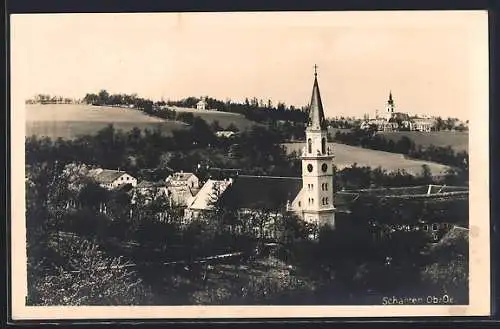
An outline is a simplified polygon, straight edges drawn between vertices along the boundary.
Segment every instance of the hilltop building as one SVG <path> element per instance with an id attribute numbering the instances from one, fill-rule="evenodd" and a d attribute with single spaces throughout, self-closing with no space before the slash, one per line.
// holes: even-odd
<path id="1" fill-rule="evenodd" d="M 206 110 L 208 108 L 208 104 L 205 97 L 202 97 L 198 103 L 196 104 L 196 108 L 199 110 Z"/>
<path id="2" fill-rule="evenodd" d="M 390 91 L 389 96 L 389 98 L 387 102 L 386 111 L 386 121 L 390 121 L 394 116 L 394 110 L 395 106 L 394 105 L 394 101 L 392 97 L 392 91 Z"/>
<path id="3" fill-rule="evenodd" d="M 361 122 L 360 127 L 362 129 L 367 129 L 374 128 L 378 131 L 399 131 L 403 130 L 410 131 L 416 131 L 431 132 L 435 125 L 435 120 L 430 118 L 416 117 L 410 117 L 408 113 L 398 112 L 395 111 L 395 105 L 392 93 L 392 91 L 390 91 L 388 100 L 386 104 L 386 110 L 383 116 L 379 118 L 378 111 L 374 119 L 366 119 Z"/>

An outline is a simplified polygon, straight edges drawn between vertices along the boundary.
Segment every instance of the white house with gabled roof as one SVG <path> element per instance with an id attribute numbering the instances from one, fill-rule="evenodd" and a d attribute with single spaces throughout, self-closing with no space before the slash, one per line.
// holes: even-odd
<path id="1" fill-rule="evenodd" d="M 137 179 L 124 171 L 117 170 L 103 169 L 99 168 L 90 170 L 88 175 L 92 179 L 102 187 L 108 189 L 115 189 L 122 186 L 126 185 L 130 185 L 134 188 L 137 184 Z"/>

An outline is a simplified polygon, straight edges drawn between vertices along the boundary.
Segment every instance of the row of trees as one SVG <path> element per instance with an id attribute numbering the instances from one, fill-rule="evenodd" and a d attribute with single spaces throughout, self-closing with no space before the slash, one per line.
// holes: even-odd
<path id="1" fill-rule="evenodd" d="M 32 98 L 25 101 L 26 104 L 71 104 L 78 103 L 78 100 L 66 97 L 49 95 L 50 94 L 38 94 Z"/>
<path id="2" fill-rule="evenodd" d="M 275 106 L 271 100 L 265 102 L 256 98 L 247 98 L 242 103 L 229 100 L 223 101 L 210 97 L 206 97 L 205 100 L 209 109 L 215 109 L 221 111 L 242 114 L 250 120 L 257 122 L 278 121 L 287 121 L 301 123 L 307 122 L 307 114 L 306 107 L 298 108 L 292 105 L 288 106 L 284 103 L 278 102 Z M 190 97 L 177 101 L 169 101 L 167 104 L 171 106 L 188 107 L 195 107 L 199 99 L 194 97 Z"/>
<path id="3" fill-rule="evenodd" d="M 125 170 L 139 179 L 156 180 L 164 179 L 173 170 L 195 171 L 201 178 L 208 178 L 208 168 L 233 168 L 244 174 L 288 176 L 301 176 L 301 160 L 293 154 L 288 155 L 279 145 L 283 137 L 280 131 L 257 126 L 247 131 L 241 132 L 232 139 L 218 139 L 214 134 L 215 127 L 210 127 L 201 118 L 194 118 L 192 126 L 185 130 L 175 131 L 172 136 L 166 136 L 157 131 L 133 129 L 127 132 L 116 130 L 110 125 L 93 136 L 80 137 L 74 140 L 64 140 L 60 139 L 53 141 L 47 138 L 40 139 L 34 136 L 26 139 L 26 164 L 41 162 L 52 163 L 56 161 L 62 164 L 77 162 L 109 169 L 118 168 Z M 360 167 L 355 165 L 337 171 L 335 179 L 338 189 L 367 188 L 371 186 L 391 186 L 418 185 L 441 182 L 435 178 L 431 177 L 429 168 L 423 167 L 421 176 L 414 176 L 402 170 L 389 173 L 381 168 Z M 448 184 L 466 184 L 466 171 L 450 170 L 443 180 Z M 402 150 L 405 143 L 411 143 L 406 137 L 397 144 Z"/>
<path id="4" fill-rule="evenodd" d="M 209 109 L 216 109 L 220 111 L 242 114 L 250 120 L 257 122 L 278 121 L 305 122 L 307 118 L 307 114 L 304 108 L 299 109 L 292 106 L 287 106 L 281 102 L 274 106 L 271 100 L 265 103 L 261 99 L 260 101 L 255 98 L 247 99 L 242 103 L 230 101 L 221 101 L 207 96 L 206 100 Z M 126 94 L 111 94 L 105 90 L 102 90 L 98 93 L 89 93 L 84 96 L 83 101 L 88 104 L 103 106 L 131 106 L 157 116 L 164 117 L 168 119 L 172 119 L 172 113 L 168 106 L 176 106 L 193 108 L 200 99 L 194 97 L 190 97 L 177 101 L 154 101 L 139 97 L 135 94 L 130 95 Z"/>
<path id="5" fill-rule="evenodd" d="M 466 131 L 468 130 L 468 126 L 469 120 L 466 120 L 465 123 L 460 121 L 458 118 L 453 118 L 449 117 L 446 119 L 440 118 L 442 117 L 437 117 L 436 120 L 434 128 L 437 131 L 447 130 Z"/>
<path id="6" fill-rule="evenodd" d="M 125 170 L 141 178 L 141 172 L 154 171 L 161 175 L 168 169 L 191 171 L 198 169 L 199 165 L 204 167 L 239 168 L 254 173 L 293 176 L 297 176 L 300 172 L 300 162 L 295 161 L 283 151 L 279 145 L 280 137 L 279 133 L 257 126 L 247 131 L 241 132 L 233 139 L 220 139 L 215 136 L 214 131 L 217 127 L 207 125 L 205 121 L 195 116 L 192 125 L 187 129 L 174 131 L 171 137 L 164 135 L 158 130 L 145 130 L 133 129 L 127 132 L 115 130 L 112 125 L 100 131 L 94 136 L 84 136 L 71 140 L 40 138 L 33 136 L 26 139 L 26 162 L 29 164 L 42 161 L 66 163 L 79 162 L 111 169 L 118 168 Z M 227 156 L 230 151 L 233 157 Z"/>

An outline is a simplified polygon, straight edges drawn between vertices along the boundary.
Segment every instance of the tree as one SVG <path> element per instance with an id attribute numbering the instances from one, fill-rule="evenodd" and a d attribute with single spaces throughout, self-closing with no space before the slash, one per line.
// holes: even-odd
<path id="1" fill-rule="evenodd" d="M 87 93 L 83 99 L 84 102 L 88 104 L 97 105 L 99 102 L 99 96 L 96 94 L 89 94 Z"/>
<path id="2" fill-rule="evenodd" d="M 210 125 L 211 130 L 214 132 L 216 132 L 222 130 L 222 127 L 220 125 L 218 120 L 214 120 Z"/>
<path id="3" fill-rule="evenodd" d="M 65 240 L 66 246 L 62 249 L 63 255 L 67 260 L 65 267 L 58 267 L 55 273 L 42 276 L 29 286 L 28 304 L 32 305 L 55 306 L 106 305 L 138 305 L 151 304 L 153 300 L 153 295 L 149 287 L 145 286 L 141 279 L 131 270 L 130 263 L 125 262 L 120 258 L 112 258 L 103 253 L 96 244 L 76 238 Z"/>
<path id="4" fill-rule="evenodd" d="M 239 130 L 237 126 L 233 123 L 230 123 L 228 127 L 227 125 L 226 131 L 227 130 L 235 132 L 238 132 Z"/>
<path id="5" fill-rule="evenodd" d="M 204 120 L 199 117 L 195 117 L 192 123 L 191 132 L 192 133 L 194 142 L 199 146 L 213 145 L 215 141 L 215 136 L 213 132 Z"/>
<path id="6" fill-rule="evenodd" d="M 468 230 L 457 227 L 451 230 L 436 244 L 430 247 L 428 251 L 431 262 L 422 268 L 421 274 L 424 280 L 440 290 L 439 294 L 447 294 L 451 297 L 454 297 L 456 303 L 467 303 L 468 295 L 468 280 L 469 276 L 468 265 L 468 255 L 469 251 Z"/>
<path id="7" fill-rule="evenodd" d="M 109 192 L 94 182 L 90 182 L 84 186 L 80 191 L 78 195 L 78 200 L 81 205 L 89 208 L 96 211 L 99 210 L 102 205 L 108 201 L 109 197 Z"/>
<path id="8" fill-rule="evenodd" d="M 422 171 L 421 178 L 423 183 L 426 184 L 431 184 L 432 182 L 432 173 L 429 166 L 427 164 L 423 164 L 425 165 L 422 165 Z"/>
<path id="9" fill-rule="evenodd" d="M 194 117 L 193 113 L 187 112 L 182 112 L 177 114 L 177 120 L 184 122 L 190 125 L 193 124 L 194 118 Z"/>
<path id="10" fill-rule="evenodd" d="M 106 105 L 108 103 L 109 99 L 109 94 L 106 90 L 102 89 L 98 94 L 98 104 L 101 105 Z"/>
<path id="11" fill-rule="evenodd" d="M 441 117 L 437 117 L 436 120 L 435 126 L 437 131 L 439 131 L 445 129 L 445 124 L 442 118 Z"/>

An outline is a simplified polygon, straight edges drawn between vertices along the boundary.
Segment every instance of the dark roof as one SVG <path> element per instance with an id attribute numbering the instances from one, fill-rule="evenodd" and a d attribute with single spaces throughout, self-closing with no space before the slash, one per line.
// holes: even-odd
<path id="1" fill-rule="evenodd" d="M 359 197 L 359 193 L 341 192 L 336 192 L 334 197 L 335 197 L 334 205 L 338 210 L 348 209 L 351 203 L 352 203 Z"/>
<path id="2" fill-rule="evenodd" d="M 118 192 L 119 191 L 123 191 L 128 193 L 129 192 L 133 190 L 133 188 L 132 184 L 122 184 L 117 187 Z"/>
<path id="3" fill-rule="evenodd" d="M 302 187 L 302 179 L 299 177 L 284 177 L 262 176 L 254 176 L 240 175 L 234 179 L 233 183 L 224 193 L 221 199 L 227 206 L 237 208 L 258 209 L 277 209 L 286 205 L 287 201 L 292 202 L 300 191 Z"/>
<path id="4" fill-rule="evenodd" d="M 319 87 L 317 79 L 317 75 L 315 74 L 313 89 L 309 110 L 308 128 L 316 130 L 322 130 L 326 129 L 326 125 L 324 113 L 320 93 Z"/>
<path id="5" fill-rule="evenodd" d="M 165 186 L 165 182 L 161 181 L 159 182 L 155 182 L 143 180 L 144 181 L 142 181 L 136 185 L 136 188 L 147 188 L 160 187 Z"/>

